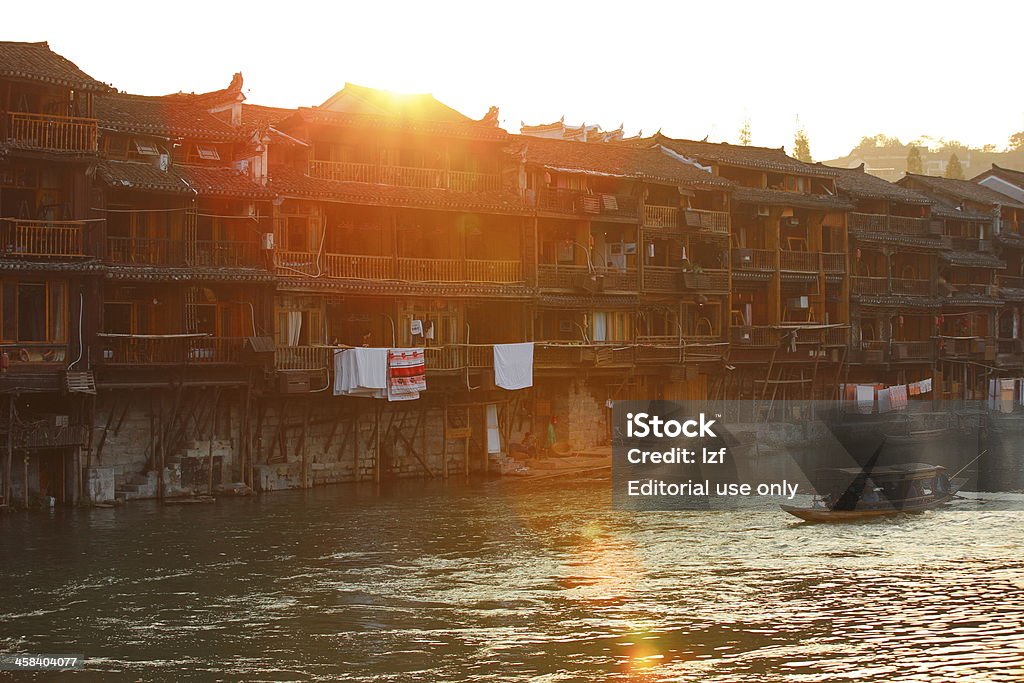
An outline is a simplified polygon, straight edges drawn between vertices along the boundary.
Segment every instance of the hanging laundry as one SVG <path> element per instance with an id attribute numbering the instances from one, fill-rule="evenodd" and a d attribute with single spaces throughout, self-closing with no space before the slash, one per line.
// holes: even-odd
<path id="1" fill-rule="evenodd" d="M 534 348 L 533 342 L 511 344 L 495 344 L 493 348 L 493 359 L 495 383 L 498 387 L 508 390 L 516 390 L 528 388 L 533 386 L 533 370 Z"/>
<path id="2" fill-rule="evenodd" d="M 334 354 L 334 372 L 333 395 L 358 396 L 376 398 L 385 398 L 387 388 L 387 378 L 388 348 L 353 348 L 351 349 L 335 349 Z"/>
<path id="3" fill-rule="evenodd" d="M 423 335 L 425 339 L 429 340 L 433 340 L 435 337 L 435 331 L 434 322 L 431 320 L 425 320 L 423 330 Z"/>
<path id="4" fill-rule="evenodd" d="M 496 403 L 486 405 L 487 435 L 487 449 L 489 454 L 501 452 L 501 440 Z"/>
<path id="5" fill-rule="evenodd" d="M 892 410 L 891 395 L 891 389 L 882 389 L 877 392 L 878 408 L 878 413 L 885 413 Z"/>
<path id="6" fill-rule="evenodd" d="M 907 408 L 908 402 L 907 385 L 897 385 L 890 388 L 889 392 L 889 396 L 893 410 L 902 410 Z"/>
<path id="7" fill-rule="evenodd" d="M 410 334 L 413 336 L 419 336 L 423 335 L 423 324 L 422 320 L 417 319 L 413 319 L 410 323 Z"/>
<path id="8" fill-rule="evenodd" d="M 909 396 L 917 396 L 921 394 L 920 387 L 920 382 L 912 382 L 908 387 L 908 392 Z"/>
<path id="9" fill-rule="evenodd" d="M 875 388 L 871 385 L 857 385 L 856 390 L 856 395 L 858 412 L 866 414 L 872 413 L 874 406 Z"/>
<path id="10" fill-rule="evenodd" d="M 420 391 L 426 391 L 426 382 L 424 352 L 422 348 L 408 348 L 404 349 L 389 349 L 387 356 L 387 397 L 389 401 L 408 400 L 418 399 Z"/>
<path id="11" fill-rule="evenodd" d="M 918 383 L 920 387 L 920 394 L 930 393 L 932 390 L 932 378 L 927 378 L 929 379 L 922 380 Z"/>

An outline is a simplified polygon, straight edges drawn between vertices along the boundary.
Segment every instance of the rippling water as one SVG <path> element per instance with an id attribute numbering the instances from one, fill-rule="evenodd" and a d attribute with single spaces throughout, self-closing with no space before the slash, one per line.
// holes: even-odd
<path id="1" fill-rule="evenodd" d="M 455 485 L 404 484 L 382 491 L 345 486 L 188 506 L 134 503 L 125 508 L 0 515 L 0 651 L 85 654 L 90 660 L 82 679 L 106 679 L 115 671 L 132 680 L 507 680 L 938 681 L 1020 681 L 1024 671 L 1024 514 L 1006 511 L 956 512 L 956 505 L 914 517 L 843 525 L 803 525 L 770 506 L 746 511 L 625 513 L 610 510 L 607 480 L 574 484 L 501 482 Z M 1024 496 L 1008 496 L 1024 510 Z"/>

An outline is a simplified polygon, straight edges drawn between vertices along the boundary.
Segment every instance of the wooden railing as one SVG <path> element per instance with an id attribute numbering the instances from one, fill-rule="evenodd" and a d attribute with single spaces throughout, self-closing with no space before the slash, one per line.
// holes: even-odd
<path id="1" fill-rule="evenodd" d="M 779 330 L 773 327 L 759 326 L 740 326 L 731 328 L 731 339 L 733 344 L 740 346 L 770 348 L 777 346 L 780 340 Z"/>
<path id="2" fill-rule="evenodd" d="M 780 269 L 786 271 L 809 272 L 819 272 L 819 256 L 818 252 L 805 252 L 782 250 L 780 252 Z"/>
<path id="3" fill-rule="evenodd" d="M 644 223 L 645 227 L 676 228 L 679 226 L 679 209 L 676 207 L 670 207 L 650 205 L 644 205 Z"/>
<path id="4" fill-rule="evenodd" d="M 881 295 L 888 294 L 888 278 L 882 277 L 855 276 L 850 278 L 851 287 L 851 291 L 856 294 L 875 295 Z"/>
<path id="5" fill-rule="evenodd" d="M 516 283 L 523 281 L 521 262 L 516 260 L 489 260 L 467 259 L 464 263 L 463 281 L 474 282 L 507 283 Z"/>
<path id="6" fill-rule="evenodd" d="M 22 147 L 47 151 L 92 153 L 97 151 L 98 128 L 96 119 L 20 112 L 10 112 L 8 122 L 8 139 Z"/>
<path id="7" fill-rule="evenodd" d="M 907 235 L 923 235 L 928 233 L 929 220 L 925 218 L 917 218 L 887 215 L 883 214 L 871 214 L 851 212 L 848 216 L 848 223 L 850 231 L 883 232 L 890 232 Z"/>
<path id="8" fill-rule="evenodd" d="M 4 256 L 47 257 L 87 257 L 84 235 L 87 223 L 80 221 L 51 221 L 2 219 L 2 241 L 0 245 Z"/>
<path id="9" fill-rule="evenodd" d="M 462 280 L 460 262 L 455 259 L 400 258 L 396 261 L 398 268 L 397 275 L 399 280 L 410 281 L 435 282 L 457 282 Z"/>
<path id="10" fill-rule="evenodd" d="M 275 369 L 280 370 L 319 370 L 331 367 L 334 348 L 327 346 L 278 346 L 275 350 Z"/>
<path id="11" fill-rule="evenodd" d="M 1024 289 L 1024 277 L 1020 276 L 1012 276 L 1000 274 L 997 274 L 997 282 L 999 286 L 1009 288 L 1020 288 Z"/>
<path id="12" fill-rule="evenodd" d="M 934 344 L 931 340 L 925 341 L 893 341 L 891 344 L 889 354 L 890 359 L 895 361 L 902 360 L 930 360 L 932 356 Z"/>
<path id="13" fill-rule="evenodd" d="M 450 171 L 442 169 L 393 166 L 348 162 L 338 162 L 315 160 L 309 163 L 308 174 L 313 177 L 338 181 L 347 181 L 431 189 L 447 189 L 458 192 L 482 192 L 499 190 L 501 186 L 500 175 L 460 171 Z"/>
<path id="14" fill-rule="evenodd" d="M 376 256 L 337 254 L 328 253 L 321 256 L 321 264 L 324 272 L 328 277 L 373 280 L 395 280 L 395 260 L 389 256 Z M 315 260 L 315 255 L 309 255 L 311 260 Z"/>
<path id="15" fill-rule="evenodd" d="M 737 270 L 775 271 L 778 270 L 778 252 L 771 250 L 740 248 L 734 248 L 731 252 L 731 259 L 732 267 Z"/>
<path id="16" fill-rule="evenodd" d="M 100 362 L 105 365 L 117 365 L 234 364 L 241 363 L 245 340 L 241 337 L 186 336 L 168 337 L 144 335 L 112 336 L 101 335 L 100 340 L 102 352 Z"/>
<path id="17" fill-rule="evenodd" d="M 729 214 L 726 212 L 697 209 L 682 209 L 682 223 L 684 227 L 695 228 L 712 232 L 729 234 Z"/>
<path id="18" fill-rule="evenodd" d="M 624 271 L 612 268 L 596 268 L 592 271 L 586 266 L 551 264 L 538 264 L 538 283 L 541 288 L 556 289 L 581 289 L 597 291 L 638 291 L 638 274 L 636 268 L 629 268 Z"/>
<path id="19" fill-rule="evenodd" d="M 161 238 L 127 237 L 107 237 L 107 260 L 113 263 L 157 265 L 185 265 L 185 243 L 181 240 Z"/>
<path id="20" fill-rule="evenodd" d="M 220 240 L 197 240 L 189 257 L 190 265 L 214 267 L 253 267 L 262 265 L 259 258 L 259 246 L 256 242 Z"/>
<path id="21" fill-rule="evenodd" d="M 899 278 L 893 278 L 891 284 L 891 290 L 893 294 L 916 296 L 928 296 L 931 291 L 931 284 L 929 280 L 923 279 Z"/>
<path id="22" fill-rule="evenodd" d="M 604 215 L 628 218 L 637 218 L 639 214 L 639 203 L 636 198 L 628 195 L 602 194 L 597 194 L 574 190 L 560 189 L 541 189 L 537 191 L 535 200 L 536 208 L 542 211 L 555 213 L 576 214 Z"/>
<path id="23" fill-rule="evenodd" d="M 842 274 L 846 272 L 846 254 L 841 252 L 821 252 L 821 265 L 822 271 L 828 274 Z"/>
<path id="24" fill-rule="evenodd" d="M 844 347 L 849 345 L 849 328 L 843 327 L 837 327 L 835 328 L 830 328 L 825 330 L 825 345 L 831 347 Z"/>
<path id="25" fill-rule="evenodd" d="M 432 347 L 428 347 L 424 349 L 424 358 L 427 371 L 451 371 L 466 368 L 464 347 L 451 345 L 450 346 Z"/>

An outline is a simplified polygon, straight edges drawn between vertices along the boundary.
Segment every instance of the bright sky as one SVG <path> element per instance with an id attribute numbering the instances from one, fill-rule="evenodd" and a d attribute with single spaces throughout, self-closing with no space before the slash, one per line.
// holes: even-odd
<path id="1" fill-rule="evenodd" d="M 925 134 L 979 145 L 990 142 L 1002 147 L 1012 132 L 1024 129 L 1024 89 L 1019 84 L 1019 35 L 1024 3 L 883 1 L 833 2 L 574 2 L 455 3 L 427 2 L 230 2 L 179 0 L 160 2 L 75 2 L 11 3 L 5 7 L 0 40 L 45 40 L 91 75 L 122 90 L 144 94 L 224 88 L 234 71 L 243 71 L 248 102 L 278 106 L 318 105 L 347 81 L 402 92 L 427 92 L 476 119 L 492 104 L 500 106 L 502 125 L 515 133 L 521 121 L 544 124 L 565 116 L 567 123 L 597 123 L 608 129 L 625 122 L 627 133 L 663 131 L 671 136 L 734 142 L 745 117 L 751 120 L 754 144 L 791 149 L 798 119 L 807 131 L 815 160 L 846 154 L 863 136 L 882 132 L 909 140 Z"/>

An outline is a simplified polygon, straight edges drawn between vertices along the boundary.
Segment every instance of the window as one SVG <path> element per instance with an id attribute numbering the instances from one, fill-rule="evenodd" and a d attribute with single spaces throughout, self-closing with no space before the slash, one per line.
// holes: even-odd
<path id="1" fill-rule="evenodd" d="M 157 146 L 152 142 L 136 138 L 134 142 L 137 153 L 142 156 L 159 156 L 160 152 Z"/>
<path id="2" fill-rule="evenodd" d="M 311 247 L 309 224 L 309 218 L 304 217 L 288 217 L 286 224 L 285 249 L 289 251 L 306 252 L 310 251 Z"/>
<path id="3" fill-rule="evenodd" d="M 214 146 L 198 144 L 195 147 L 195 151 L 197 159 L 206 160 L 219 161 L 220 159 L 219 152 Z"/>
<path id="4" fill-rule="evenodd" d="M 3 339 L 18 342 L 67 342 L 67 300 L 65 284 L 60 282 L 6 282 L 3 286 Z"/>
<path id="5" fill-rule="evenodd" d="M 632 339 L 632 314 L 625 311 L 596 311 L 591 314 L 589 324 L 591 341 L 596 342 L 626 342 Z"/>

